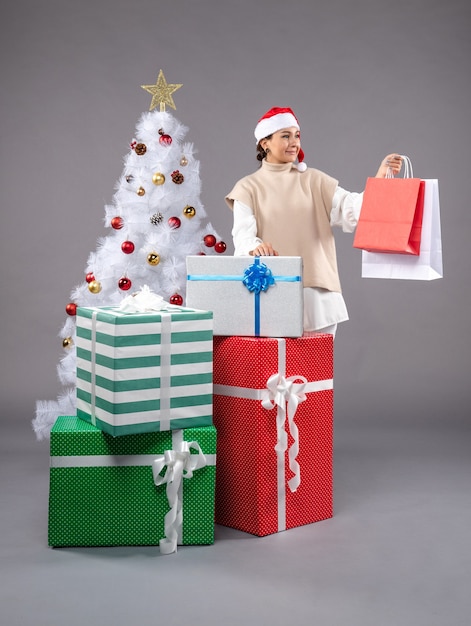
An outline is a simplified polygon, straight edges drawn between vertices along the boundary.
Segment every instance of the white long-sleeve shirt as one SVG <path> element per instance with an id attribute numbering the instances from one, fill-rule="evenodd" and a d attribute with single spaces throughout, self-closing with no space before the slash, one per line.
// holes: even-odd
<path id="1" fill-rule="evenodd" d="M 313 287 L 306 287 L 304 291 L 304 330 L 309 331 L 318 330 L 348 320 L 348 313 L 344 299 L 341 293 Z M 234 245 L 234 256 L 241 256 L 247 255 L 263 241 L 257 236 L 257 229 L 256 220 L 252 208 L 235 199 L 233 209 L 233 223 L 232 234 Z M 358 221 L 364 193 L 349 192 L 338 186 L 333 197 L 330 219 L 331 226 L 340 227 L 345 232 L 350 233 L 354 231 Z"/>

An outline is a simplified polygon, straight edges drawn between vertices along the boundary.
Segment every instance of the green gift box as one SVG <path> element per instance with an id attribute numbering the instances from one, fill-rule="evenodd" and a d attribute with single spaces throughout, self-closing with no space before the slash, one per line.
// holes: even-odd
<path id="1" fill-rule="evenodd" d="M 216 446 L 216 428 L 209 426 L 114 437 L 76 417 L 60 416 L 51 430 L 50 445 L 49 546 L 98 546 L 159 545 L 163 553 L 175 552 L 177 544 L 212 544 L 214 540 L 214 509 Z"/>
<path id="2" fill-rule="evenodd" d="M 212 425 L 213 342 L 213 312 L 168 305 L 167 309 L 137 313 L 128 313 L 116 307 L 78 307 L 76 320 L 77 380 L 77 416 L 114 436 Z"/>

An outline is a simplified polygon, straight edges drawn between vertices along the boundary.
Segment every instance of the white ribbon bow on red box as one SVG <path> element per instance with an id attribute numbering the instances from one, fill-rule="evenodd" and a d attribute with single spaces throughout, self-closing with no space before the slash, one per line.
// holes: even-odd
<path id="1" fill-rule="evenodd" d="M 277 406 L 277 443 L 275 447 L 278 458 L 278 463 L 284 463 L 284 454 L 288 447 L 288 436 L 285 428 L 286 416 L 288 420 L 289 431 L 293 439 L 293 443 L 289 449 L 289 467 L 294 475 L 287 483 L 292 492 L 296 491 L 301 481 L 300 466 L 296 460 L 299 450 L 299 429 L 293 420 L 299 403 L 307 400 L 304 390 L 308 380 L 302 376 L 296 376 L 286 377 L 278 373 L 269 377 L 261 403 L 264 408 L 270 410 Z M 295 385 L 298 380 L 303 382 Z"/>

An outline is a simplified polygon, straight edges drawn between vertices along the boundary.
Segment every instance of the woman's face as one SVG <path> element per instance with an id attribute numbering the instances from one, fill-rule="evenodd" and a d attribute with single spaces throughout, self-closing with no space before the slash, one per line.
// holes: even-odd
<path id="1" fill-rule="evenodd" d="M 273 133 L 272 138 L 262 140 L 261 145 L 268 152 L 266 158 L 267 162 L 280 164 L 294 162 L 296 161 L 300 147 L 300 131 L 295 127 L 290 127 Z"/>

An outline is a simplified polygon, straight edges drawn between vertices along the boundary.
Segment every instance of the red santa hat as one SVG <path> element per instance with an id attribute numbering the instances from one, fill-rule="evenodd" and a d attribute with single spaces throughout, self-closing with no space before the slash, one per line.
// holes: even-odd
<path id="1" fill-rule="evenodd" d="M 273 107 L 261 117 L 256 126 L 254 133 L 257 143 L 262 139 L 284 128 L 295 127 L 300 130 L 299 123 L 291 108 Z M 298 162 L 297 169 L 302 172 L 306 170 L 307 166 L 304 162 L 304 151 L 300 148 L 298 155 Z"/>

